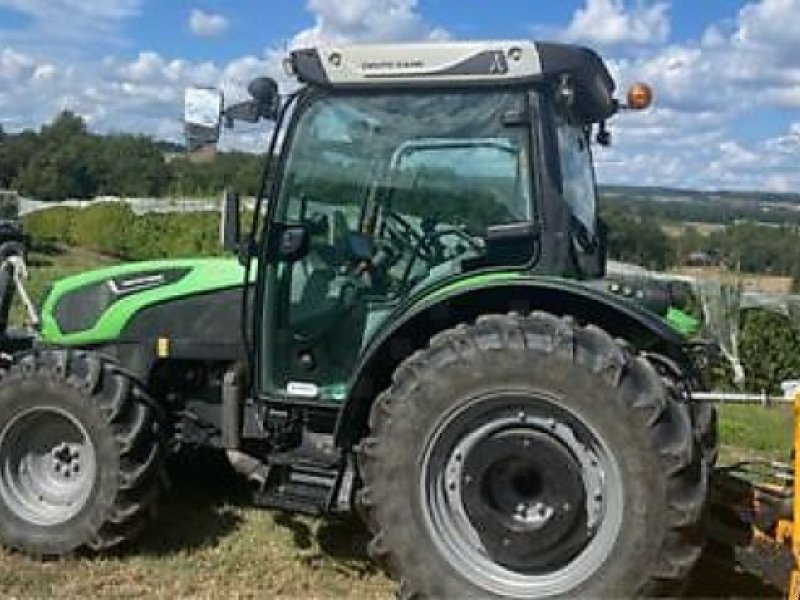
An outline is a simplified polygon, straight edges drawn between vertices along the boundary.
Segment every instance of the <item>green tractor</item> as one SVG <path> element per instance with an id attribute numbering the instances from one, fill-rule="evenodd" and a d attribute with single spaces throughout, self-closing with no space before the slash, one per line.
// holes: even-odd
<path id="1" fill-rule="evenodd" d="M 249 87 L 253 99 L 226 109 L 220 91 L 196 88 L 187 92 L 187 132 L 192 146 L 216 143 L 223 123 L 274 121 L 264 181 L 249 236 L 239 235 L 240 204 L 235 194 L 227 195 L 222 236 L 235 259 L 140 262 L 56 281 L 41 304 L 39 334 L 11 360 L 0 386 L 0 539 L 9 548 L 39 556 L 63 555 L 78 549 L 107 550 L 132 539 L 147 524 L 164 490 L 165 457 L 178 446 L 212 447 L 224 451 L 235 469 L 254 484 L 253 502 L 262 507 L 315 514 L 357 510 L 374 536 L 369 551 L 400 580 L 402 594 L 441 597 L 612 597 L 675 592 L 700 554 L 707 483 L 717 448 L 713 409 L 692 401 L 691 391 L 703 386 L 702 358 L 678 327 L 632 300 L 609 292 L 604 277 L 606 231 L 598 215 L 591 145 L 610 141 L 605 122 L 622 108 L 603 60 L 590 50 L 568 45 L 519 41 L 333 47 L 294 51 L 284 64 L 301 85 L 283 97 L 272 79 L 258 79 Z M 632 109 L 647 104 L 650 90 L 640 86 L 626 101 Z"/>

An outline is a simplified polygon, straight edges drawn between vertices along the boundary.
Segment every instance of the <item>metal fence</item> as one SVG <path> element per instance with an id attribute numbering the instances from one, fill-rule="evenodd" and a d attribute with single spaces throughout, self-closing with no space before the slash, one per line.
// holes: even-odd
<path id="1" fill-rule="evenodd" d="M 18 216 L 22 216 L 43 210 L 58 207 L 85 208 L 98 203 L 124 203 L 131 207 L 134 213 L 138 215 L 150 213 L 180 213 L 217 212 L 221 210 L 222 204 L 222 197 L 214 198 L 124 198 L 112 196 L 104 196 L 89 200 L 70 200 L 58 202 L 42 201 L 24 197 L 13 192 L 0 191 L 0 207 L 6 206 L 9 212 L 15 212 Z M 255 203 L 255 198 L 243 199 L 243 205 L 252 210 Z"/>

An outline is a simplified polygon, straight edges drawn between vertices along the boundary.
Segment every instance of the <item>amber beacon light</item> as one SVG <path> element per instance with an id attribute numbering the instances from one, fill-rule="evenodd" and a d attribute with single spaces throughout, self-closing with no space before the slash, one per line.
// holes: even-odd
<path id="1" fill-rule="evenodd" d="M 629 89 L 627 95 L 627 101 L 626 108 L 633 110 L 644 110 L 650 107 L 653 101 L 654 94 L 652 88 L 646 83 L 639 82 L 632 85 Z"/>

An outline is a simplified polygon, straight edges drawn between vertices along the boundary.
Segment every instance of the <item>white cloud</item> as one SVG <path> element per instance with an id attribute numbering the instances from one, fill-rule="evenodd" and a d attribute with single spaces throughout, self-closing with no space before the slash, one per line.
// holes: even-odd
<path id="1" fill-rule="evenodd" d="M 597 151 L 600 182 L 683 186 L 800 189 L 800 173 L 795 164 L 800 153 L 800 120 L 795 118 L 777 135 L 760 137 L 751 130 L 745 140 L 738 129 L 758 111 L 800 107 L 800 28 L 795 27 L 800 10 L 800 0 L 752 0 L 727 20 L 711 24 L 697 40 L 669 43 L 669 4 L 644 0 L 587 0 L 564 30 L 576 40 L 602 46 L 621 88 L 640 79 L 655 84 L 656 106 L 645 113 L 624 113 L 613 119 L 614 147 Z M 120 59 L 117 47 L 98 53 L 92 44 L 99 40 L 124 41 L 125 24 L 142 10 L 143 0 L 0 0 L 0 7 L 21 11 L 31 19 L 24 32 L 0 33 L 0 122 L 7 131 L 39 126 L 65 107 L 86 116 L 92 130 L 140 132 L 180 141 L 183 89 L 189 85 L 221 86 L 230 102 L 243 98 L 248 81 L 259 75 L 273 75 L 287 90 L 290 83 L 283 74 L 278 40 L 265 50 L 224 62 L 196 61 L 144 50 Z M 285 42 L 291 47 L 330 43 L 382 41 L 448 37 L 446 32 L 425 19 L 416 0 L 306 0 L 311 24 Z M 263 124 L 225 136 L 225 145 L 263 151 L 269 128 Z M 78 56 L 61 52 L 65 48 L 86 48 Z"/>
<path id="2" fill-rule="evenodd" d="M 443 28 L 435 28 L 426 22 L 417 11 L 418 0 L 308 0 L 307 8 L 315 17 L 315 25 L 300 32 L 292 39 L 291 47 L 310 47 L 323 44 L 331 44 L 353 42 L 388 42 L 429 38 L 443 39 L 449 36 Z"/>
<path id="3" fill-rule="evenodd" d="M 220 14 L 208 13 L 200 9 L 193 9 L 189 16 L 188 25 L 191 32 L 198 37 L 216 37 L 221 35 L 228 31 L 230 24 L 229 20 L 224 16 Z"/>
<path id="4" fill-rule="evenodd" d="M 565 40 L 603 46 L 610 46 L 624 44 L 656 44 L 665 42 L 669 38 L 670 26 L 669 5 L 665 2 L 645 3 L 640 0 L 628 10 L 622 0 L 586 0 L 586 5 L 575 12 L 571 21 L 561 35 Z"/>
<path id="5" fill-rule="evenodd" d="M 121 25 L 127 20 L 140 14 L 144 0 L 0 0 L 0 7 L 16 12 L 28 18 L 29 23 L 24 29 L 0 34 L 0 43 L 28 48 L 40 53 L 46 51 L 75 54 L 83 47 L 94 43 L 111 44 L 120 44 L 122 39 Z"/>
<path id="6" fill-rule="evenodd" d="M 68 12 L 74 15 L 105 20 L 110 19 L 124 19 L 138 14 L 142 3 L 142 0 L 0 0 L 0 7 L 14 10 L 36 19 L 46 19 L 54 15 Z"/>
<path id="7" fill-rule="evenodd" d="M 621 114 L 613 122 L 617 144 L 613 149 L 598 152 L 600 179 L 607 182 L 670 185 L 686 187 L 768 189 L 800 189 L 800 174 L 795 165 L 800 149 L 800 124 L 793 124 L 780 136 L 759 138 L 753 122 L 780 109 L 800 109 L 800 66 L 795 58 L 800 54 L 800 30 L 796 26 L 800 10 L 800 0 L 762 0 L 748 2 L 728 20 L 710 24 L 697 40 L 641 48 L 632 53 L 620 48 L 611 48 L 610 66 L 622 90 L 633 81 L 644 80 L 654 85 L 656 96 L 655 109 L 643 114 Z M 742 129 L 748 129 L 747 141 L 742 139 Z"/>

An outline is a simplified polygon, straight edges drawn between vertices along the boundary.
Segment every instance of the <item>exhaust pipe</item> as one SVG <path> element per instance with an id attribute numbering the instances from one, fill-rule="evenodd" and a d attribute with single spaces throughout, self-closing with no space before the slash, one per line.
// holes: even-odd
<path id="1" fill-rule="evenodd" d="M 243 425 L 243 412 L 245 391 L 246 371 L 242 365 L 237 365 L 226 373 L 223 380 L 222 395 L 222 422 L 221 431 L 222 445 L 226 451 L 226 455 L 232 467 L 239 473 L 262 487 L 266 484 L 269 474 L 269 465 L 257 458 L 240 450 Z"/>

